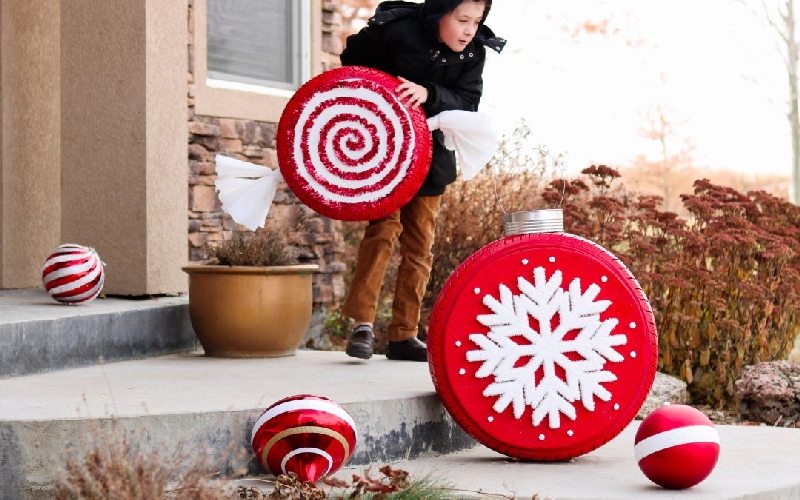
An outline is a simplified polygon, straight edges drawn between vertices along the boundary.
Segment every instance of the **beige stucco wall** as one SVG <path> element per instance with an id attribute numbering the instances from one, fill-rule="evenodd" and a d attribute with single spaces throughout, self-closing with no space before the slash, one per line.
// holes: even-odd
<path id="1" fill-rule="evenodd" d="M 59 0 L 16 1 L 2 0 L 0 6 L 0 114 L 2 121 L 0 130 L 0 288 L 21 288 L 39 284 L 42 261 L 58 244 L 61 214 L 59 200 L 60 126 Z"/>
<path id="2" fill-rule="evenodd" d="M 0 289 L 40 287 L 40 267 L 45 258 L 59 243 L 78 243 L 96 248 L 106 265 L 105 293 L 117 295 L 168 294 L 186 292 L 187 278 L 179 268 L 188 260 L 187 246 L 189 198 L 187 180 L 192 175 L 187 151 L 188 117 L 191 121 L 195 85 L 199 87 L 198 107 L 210 113 L 209 120 L 226 116 L 275 124 L 288 97 L 258 96 L 227 92 L 223 95 L 207 91 L 204 77 L 197 83 L 187 65 L 193 38 L 188 28 L 203 32 L 205 22 L 193 23 L 190 5 L 203 10 L 205 0 L 132 0 L 124 2 L 98 2 L 94 0 L 0 0 L 0 273 Z M 332 38 L 338 2 L 311 1 L 311 75 L 317 74 L 337 60 L 336 51 L 322 46 Z M 199 64 L 204 66 L 204 51 Z M 323 14 L 329 17 L 323 26 Z"/>
<path id="3" fill-rule="evenodd" d="M 168 1 L 148 0 L 147 5 L 147 38 L 146 96 L 147 102 L 146 128 L 147 134 L 147 254 L 147 293 L 184 291 L 188 290 L 188 277 L 175 266 L 187 262 L 188 203 L 187 118 L 186 98 L 187 84 L 187 1 Z"/>
<path id="4" fill-rule="evenodd" d="M 63 211 L 62 237 L 95 247 L 106 264 L 106 293 L 132 295 L 186 291 L 186 280 L 179 266 L 186 260 L 185 235 L 187 230 L 185 90 L 186 80 L 186 2 L 171 0 L 130 0 L 126 2 L 97 2 L 93 0 L 73 0 L 62 13 L 62 107 L 63 111 L 62 180 Z"/>
<path id="5" fill-rule="evenodd" d="M 186 277 L 179 267 L 187 261 L 186 244 L 188 195 L 186 187 L 187 165 L 186 85 L 187 57 L 186 0 L 129 0 L 125 2 L 30 0 L 23 2 L 0 0 L 2 40 L 2 192 L 2 267 L 0 271 L 0 288 L 40 287 L 39 269 L 44 258 L 60 243 L 71 242 L 95 247 L 106 265 L 105 293 L 121 296 L 186 292 Z"/>

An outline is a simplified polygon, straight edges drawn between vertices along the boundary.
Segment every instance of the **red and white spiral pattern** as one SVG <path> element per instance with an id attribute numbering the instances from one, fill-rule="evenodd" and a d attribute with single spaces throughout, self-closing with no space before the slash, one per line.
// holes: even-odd
<path id="1" fill-rule="evenodd" d="M 279 126 L 277 145 L 280 168 L 287 183 L 301 200 L 324 215 L 346 220 L 367 218 L 387 215 L 412 198 L 425 178 L 430 161 L 430 133 L 422 110 L 408 110 L 397 98 L 394 92 L 397 82 L 393 77 L 369 68 L 345 67 L 330 71 L 310 81 L 297 92 L 284 111 Z M 379 205 L 385 203 L 390 206 L 383 211 Z"/>
<path id="2" fill-rule="evenodd" d="M 92 248 L 74 244 L 65 244 L 58 247 L 47 259 L 42 268 L 42 281 L 45 289 L 52 298 L 59 302 L 70 304 L 75 304 L 88 302 L 96 298 L 101 292 L 104 282 L 104 273 L 103 264 L 96 251 Z"/>
<path id="3" fill-rule="evenodd" d="M 372 83 L 346 79 L 343 86 L 316 93 L 307 103 L 299 117 L 293 143 L 293 152 L 298 161 L 297 166 L 298 172 L 315 192 L 331 201 L 352 204 L 376 200 L 386 196 L 399 184 L 412 163 L 414 135 L 406 108 L 391 100 L 387 90 Z"/>

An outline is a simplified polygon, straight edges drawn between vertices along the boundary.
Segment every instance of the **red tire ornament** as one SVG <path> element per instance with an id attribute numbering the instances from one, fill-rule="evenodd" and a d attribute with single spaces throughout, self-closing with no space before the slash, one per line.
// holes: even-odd
<path id="1" fill-rule="evenodd" d="M 652 412 L 644 419 L 636 433 L 634 451 L 640 470 L 653 482 L 667 489 L 685 489 L 696 485 L 705 480 L 715 467 L 720 453 L 720 443 L 718 431 L 708 417 L 699 410 L 687 405 L 665 405 Z"/>
<path id="2" fill-rule="evenodd" d="M 45 289 L 54 300 L 67 304 L 76 304 L 87 303 L 95 299 L 101 293 L 104 283 L 104 268 L 99 256 L 93 248 L 75 244 L 63 244 L 48 256 L 42 267 L 42 282 Z"/>
<path id="3" fill-rule="evenodd" d="M 563 460 L 584 454 L 603 445 L 620 433 L 635 417 L 646 398 L 654 380 L 657 364 L 657 340 L 655 322 L 651 307 L 635 278 L 618 258 L 594 242 L 560 231 L 564 229 L 561 210 L 529 212 L 536 215 L 547 214 L 543 221 L 517 227 L 506 220 L 506 236 L 480 249 L 461 264 L 444 286 L 434 306 L 427 336 L 429 367 L 437 393 L 448 412 L 463 429 L 482 444 L 505 455 L 525 460 Z M 546 220 L 555 216 L 556 224 Z"/>
<path id="4" fill-rule="evenodd" d="M 279 121 L 276 146 L 280 171 L 288 186 L 302 202 L 322 215 L 339 220 L 376 220 L 397 211 L 417 193 L 428 172 L 432 155 L 431 133 L 422 109 L 409 110 L 396 96 L 394 89 L 400 84 L 399 80 L 378 70 L 359 66 L 347 66 L 329 70 L 311 79 L 299 88 L 287 104 Z"/>
<path id="5" fill-rule="evenodd" d="M 353 453 L 357 442 L 357 434 L 355 424 L 350 416 L 340 405 L 325 397 L 304 394 L 285 398 L 268 407 L 259 417 L 253 427 L 251 439 L 251 446 L 259 462 L 266 471 L 276 476 L 292 472 L 296 474 L 299 480 L 306 482 L 316 482 L 323 477 L 334 473 L 349 460 Z"/>

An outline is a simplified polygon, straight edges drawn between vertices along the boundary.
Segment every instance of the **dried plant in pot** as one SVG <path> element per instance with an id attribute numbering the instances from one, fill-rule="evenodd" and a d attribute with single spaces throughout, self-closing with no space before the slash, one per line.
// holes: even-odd
<path id="1" fill-rule="evenodd" d="M 312 312 L 312 276 L 320 268 L 315 264 L 299 264 L 299 249 L 291 240 L 291 231 L 287 229 L 261 229 L 255 231 L 234 231 L 232 237 L 209 247 L 210 259 L 206 262 L 187 265 L 182 268 L 189 276 L 189 307 L 192 326 L 207 356 L 220 357 L 277 357 L 294 355 L 309 326 Z"/>

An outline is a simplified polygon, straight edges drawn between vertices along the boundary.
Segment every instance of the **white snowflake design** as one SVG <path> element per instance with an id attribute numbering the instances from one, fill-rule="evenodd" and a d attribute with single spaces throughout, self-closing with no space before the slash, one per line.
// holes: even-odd
<path id="1" fill-rule="evenodd" d="M 600 319 L 600 314 L 612 304 L 609 300 L 594 301 L 602 289 L 593 283 L 582 294 L 580 279 L 575 277 L 567 289 L 562 289 L 562 273 L 556 270 L 548 281 L 543 266 L 534 270 L 534 285 L 520 276 L 518 280 L 519 295 L 514 295 L 503 283 L 499 287 L 499 300 L 489 294 L 483 296 L 483 303 L 494 313 L 478 315 L 477 320 L 491 330 L 486 334 L 470 334 L 470 338 L 480 349 L 468 351 L 466 357 L 469 362 L 483 362 L 475 375 L 479 378 L 494 376 L 494 381 L 482 392 L 485 397 L 498 396 L 492 408 L 499 413 L 512 404 L 515 419 L 520 419 L 527 405 L 533 408 L 533 424 L 538 426 L 547 415 L 550 429 L 559 429 L 561 413 L 573 420 L 577 419 L 574 403 L 579 400 L 588 411 L 595 411 L 595 397 L 607 402 L 613 395 L 601 384 L 616 381 L 616 375 L 603 369 L 606 361 L 621 362 L 624 358 L 612 347 L 627 344 L 627 336 L 611 333 L 619 322 L 616 318 Z M 532 327 L 530 317 L 538 321 L 538 332 Z M 535 373 L 541 366 L 543 374 L 537 382 Z M 564 340 L 567 333 L 575 331 L 574 339 Z M 513 337 L 523 337 L 528 343 L 519 344 Z M 557 366 L 563 370 L 565 380 L 555 371 Z M 557 314 L 559 324 L 552 328 Z"/>

